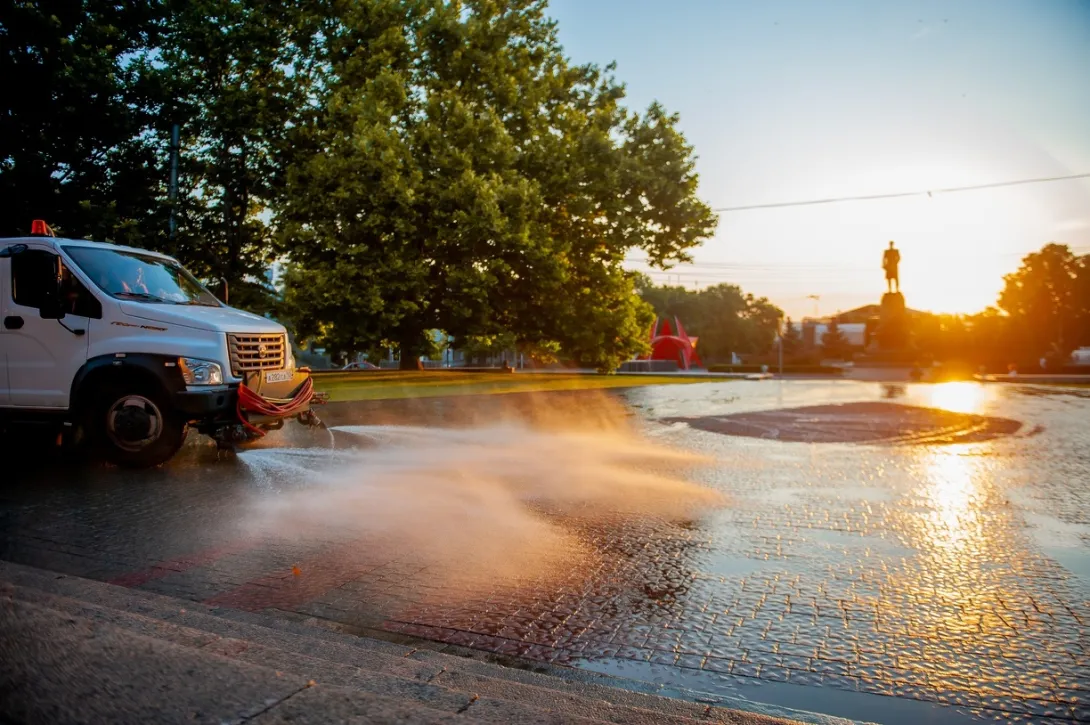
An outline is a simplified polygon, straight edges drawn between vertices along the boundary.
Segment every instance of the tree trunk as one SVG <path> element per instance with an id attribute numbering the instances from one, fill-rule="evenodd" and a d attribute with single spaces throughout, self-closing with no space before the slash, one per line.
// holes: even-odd
<path id="1" fill-rule="evenodd" d="M 419 342 L 420 336 L 406 335 L 400 342 L 400 357 L 399 370 L 407 371 L 412 370 L 424 370 L 423 362 L 418 358 L 420 349 Z"/>

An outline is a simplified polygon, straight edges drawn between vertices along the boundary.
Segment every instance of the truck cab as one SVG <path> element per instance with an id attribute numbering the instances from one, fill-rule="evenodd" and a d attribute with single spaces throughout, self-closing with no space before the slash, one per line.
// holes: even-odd
<path id="1" fill-rule="evenodd" d="M 154 466 L 174 456 L 191 427 L 225 445 L 257 437 L 291 417 L 307 424 L 319 424 L 309 407 L 314 395 L 308 370 L 296 368 L 285 328 L 272 320 L 224 305 L 177 261 L 157 252 L 98 242 L 56 238 L 44 223 L 35 222 L 33 236 L 0 240 L 0 422 L 54 422 L 122 466 Z"/>

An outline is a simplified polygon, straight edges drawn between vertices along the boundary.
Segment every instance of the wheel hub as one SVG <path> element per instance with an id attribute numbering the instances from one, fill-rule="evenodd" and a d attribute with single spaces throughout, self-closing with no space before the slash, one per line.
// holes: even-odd
<path id="1" fill-rule="evenodd" d="M 127 395 L 114 402 L 107 414 L 107 432 L 113 442 L 120 448 L 130 451 L 137 451 L 155 442 L 163 431 L 163 417 L 155 403 L 142 395 Z"/>

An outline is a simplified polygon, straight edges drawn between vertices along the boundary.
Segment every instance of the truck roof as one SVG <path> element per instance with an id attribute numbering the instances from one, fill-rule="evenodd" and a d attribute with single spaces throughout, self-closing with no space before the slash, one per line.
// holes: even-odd
<path id="1" fill-rule="evenodd" d="M 151 250 L 96 241 L 36 235 L 32 236 L 0 239 L 0 243 L 10 244 L 35 242 L 39 243 L 44 242 L 57 246 L 75 246 L 107 249 L 126 252 L 137 253 L 174 261 L 169 255 Z"/>

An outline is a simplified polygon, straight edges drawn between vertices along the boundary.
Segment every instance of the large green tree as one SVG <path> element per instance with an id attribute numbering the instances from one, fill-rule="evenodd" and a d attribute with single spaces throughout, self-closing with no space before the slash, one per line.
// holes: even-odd
<path id="1" fill-rule="evenodd" d="M 512 334 L 519 345 L 557 347 L 582 362 L 608 370 L 642 348 L 652 310 L 634 294 L 633 276 L 620 266 L 627 252 L 641 248 L 656 265 L 679 261 L 714 230 L 715 216 L 697 197 L 692 150 L 677 130 L 678 119 L 656 105 L 639 115 L 622 106 L 623 91 L 607 69 L 569 64 L 540 0 L 372 1 L 342 6 L 323 31 L 326 69 L 317 106 L 323 109 L 290 135 L 296 149 L 310 149 L 290 168 L 281 214 L 283 248 L 292 261 L 287 277 L 286 308 L 301 332 L 331 346 L 362 349 L 380 338 L 398 342 L 404 364 L 412 364 L 430 329 L 441 329 L 459 338 Z"/>

